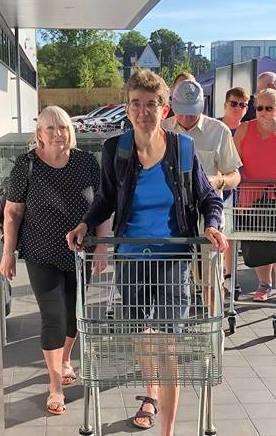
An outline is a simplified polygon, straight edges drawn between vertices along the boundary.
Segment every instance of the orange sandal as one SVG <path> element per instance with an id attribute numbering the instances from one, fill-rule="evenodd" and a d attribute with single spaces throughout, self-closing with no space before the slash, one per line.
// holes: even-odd
<path id="1" fill-rule="evenodd" d="M 155 418 L 159 412 L 157 400 L 150 397 L 144 396 L 136 396 L 136 400 L 141 401 L 142 401 L 142 404 L 132 421 L 132 424 L 136 427 L 142 429 L 149 429 L 153 427 L 155 423 Z M 149 425 L 147 426 L 138 424 L 136 421 L 137 418 L 147 418 L 149 423 Z M 148 412 L 143 410 L 143 406 L 146 404 L 151 404 L 154 408 L 154 413 Z"/>

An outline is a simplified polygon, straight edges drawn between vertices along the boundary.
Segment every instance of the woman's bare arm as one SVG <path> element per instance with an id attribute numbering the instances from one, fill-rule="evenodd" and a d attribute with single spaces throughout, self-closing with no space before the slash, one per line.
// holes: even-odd
<path id="1" fill-rule="evenodd" d="M 242 159 L 242 153 L 241 144 L 243 140 L 244 139 L 248 129 L 248 122 L 244 122 L 240 124 L 240 125 L 237 129 L 233 138 L 235 143 L 236 147 L 241 159 Z"/>
<path id="2" fill-rule="evenodd" d="M 3 252 L 14 252 L 16 248 L 19 228 L 23 218 L 25 209 L 25 203 L 17 203 L 6 201 L 4 212 L 4 248 Z"/>
<path id="3" fill-rule="evenodd" d="M 1 260 L 0 271 L 2 275 L 10 280 L 15 276 L 16 272 L 16 265 L 14 253 L 16 249 L 17 244 L 18 234 L 19 228 L 23 218 L 25 209 L 25 203 L 17 203 L 6 201 L 4 212 L 4 243 L 2 259 Z"/>

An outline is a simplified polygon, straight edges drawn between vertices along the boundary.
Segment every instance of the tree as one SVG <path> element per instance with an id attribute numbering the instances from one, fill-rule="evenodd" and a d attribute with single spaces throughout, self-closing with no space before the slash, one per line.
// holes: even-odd
<path id="1" fill-rule="evenodd" d="M 181 37 L 174 32 L 167 29 L 163 29 L 161 28 L 151 33 L 150 38 L 150 43 L 157 56 L 159 57 L 161 64 L 161 68 L 166 65 L 169 69 L 171 71 L 176 63 L 180 63 L 183 61 L 185 46 L 183 41 Z"/>
<path id="2" fill-rule="evenodd" d="M 41 31 L 41 38 L 47 43 L 38 50 L 38 64 L 39 80 L 42 85 L 50 87 L 85 87 L 90 88 L 94 86 L 100 87 L 107 86 L 122 86 L 122 80 L 118 71 L 120 65 L 115 56 L 116 45 L 115 45 L 113 32 L 94 30 L 77 30 L 55 29 Z"/>
<path id="3" fill-rule="evenodd" d="M 129 54 L 135 53 L 135 51 L 139 48 L 144 47 L 146 46 L 148 42 L 146 37 L 141 34 L 140 32 L 133 30 L 128 32 L 121 35 L 118 45 L 118 47 L 121 51 L 124 54 L 128 53 Z"/>
<path id="4" fill-rule="evenodd" d="M 122 56 L 123 62 L 123 74 L 125 82 L 129 78 L 131 69 L 131 57 L 138 55 L 142 48 L 146 46 L 148 42 L 146 37 L 145 37 L 139 32 L 134 30 L 128 32 L 121 35 L 118 45 L 117 49 L 118 49 Z"/>
<path id="5" fill-rule="evenodd" d="M 194 55 L 190 57 L 190 62 L 192 73 L 196 76 L 197 76 L 210 70 L 211 63 L 210 62 L 207 58 L 201 55 Z"/>

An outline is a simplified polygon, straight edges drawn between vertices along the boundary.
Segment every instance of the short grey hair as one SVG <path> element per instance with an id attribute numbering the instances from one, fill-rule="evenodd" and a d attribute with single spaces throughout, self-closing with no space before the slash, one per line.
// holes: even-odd
<path id="1" fill-rule="evenodd" d="M 45 123 L 53 123 L 53 125 L 62 125 L 68 127 L 69 133 L 69 144 L 70 148 L 76 147 L 76 137 L 73 125 L 71 120 L 68 114 L 65 110 L 58 106 L 48 106 L 43 109 L 39 115 L 37 120 L 37 124 L 35 136 L 35 142 L 38 147 L 41 142 L 38 137 L 39 129 L 45 125 Z"/>
<path id="2" fill-rule="evenodd" d="M 259 74 L 257 80 L 259 81 L 257 82 L 264 81 L 266 82 L 266 84 L 265 88 L 269 87 L 276 88 L 276 73 L 274 72 L 264 72 Z M 268 85 L 272 85 L 273 86 L 268 86 Z"/>
<path id="3" fill-rule="evenodd" d="M 275 105 L 276 103 L 276 89 L 271 88 L 267 88 L 257 93 L 256 98 L 255 96 L 255 101 L 257 102 L 259 97 L 261 97 L 263 96 L 271 98 L 274 102 Z"/>

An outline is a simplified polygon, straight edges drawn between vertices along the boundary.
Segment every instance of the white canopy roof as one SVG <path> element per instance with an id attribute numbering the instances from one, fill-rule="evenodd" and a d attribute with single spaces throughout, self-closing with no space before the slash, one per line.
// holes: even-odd
<path id="1" fill-rule="evenodd" d="M 152 0 L 148 1 L 144 0 L 0 0 L 0 13 L 4 18 L 10 27 L 29 28 L 66 28 L 70 29 L 75 28 L 115 29 L 129 29 L 134 27 L 160 0 Z"/>

